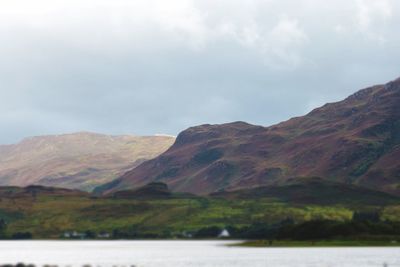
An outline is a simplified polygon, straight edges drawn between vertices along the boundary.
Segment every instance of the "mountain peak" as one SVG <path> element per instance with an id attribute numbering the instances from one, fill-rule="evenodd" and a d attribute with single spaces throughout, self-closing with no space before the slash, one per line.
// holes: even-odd
<path id="1" fill-rule="evenodd" d="M 118 177 L 128 170 L 138 165 L 144 161 L 153 158 L 168 149 L 174 141 L 174 137 L 148 136 L 138 136 L 128 135 L 114 136 L 89 132 L 78 132 L 66 134 L 39 136 L 27 138 L 16 144 L 0 146 L 0 185 L 7 185 L 26 186 L 31 184 L 87 190 Z"/>
<path id="2" fill-rule="evenodd" d="M 206 140 L 217 139 L 223 136 L 233 136 L 244 134 L 248 132 L 254 133 L 255 130 L 264 131 L 265 129 L 264 127 L 252 125 L 248 123 L 240 121 L 235 122 L 222 124 L 205 124 L 197 126 L 191 127 L 185 130 L 178 135 L 176 141 L 175 145 L 184 145 L 182 144 L 201 142 Z"/>
<path id="3" fill-rule="evenodd" d="M 222 190 L 229 190 L 286 183 L 293 177 L 317 177 L 343 183 L 351 183 L 400 194 L 399 185 L 395 177 L 399 176 L 400 166 L 396 157 L 400 156 L 400 93 L 399 78 L 384 85 L 377 85 L 362 90 L 339 102 L 327 104 L 314 110 L 305 116 L 297 117 L 270 127 L 263 127 L 240 122 L 215 125 L 207 124 L 189 128 L 179 134 L 174 145 L 159 157 L 144 163 L 119 178 L 116 182 L 105 187 L 107 192 L 142 186 L 153 181 L 164 182 L 174 191 L 182 191 L 200 194 L 206 194 Z"/>

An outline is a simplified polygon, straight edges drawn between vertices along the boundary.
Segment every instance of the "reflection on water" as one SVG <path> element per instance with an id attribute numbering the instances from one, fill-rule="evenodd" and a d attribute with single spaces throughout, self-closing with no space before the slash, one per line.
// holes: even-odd
<path id="1" fill-rule="evenodd" d="M 383 267 L 400 267 L 400 248 L 391 247 L 381 248 L 258 248 L 229 247 L 225 245 L 232 243 L 228 241 L 1 241 L 0 246 L 0 264 L 15 264 L 19 262 L 30 263 L 38 267 L 44 266 L 49 267 Z M 9 267 L 33 267 L 35 266 L 19 266 L 7 266 Z"/>

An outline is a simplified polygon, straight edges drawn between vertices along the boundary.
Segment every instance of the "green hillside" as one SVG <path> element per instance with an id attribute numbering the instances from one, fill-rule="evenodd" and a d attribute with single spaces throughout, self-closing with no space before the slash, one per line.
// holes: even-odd
<path id="1" fill-rule="evenodd" d="M 298 223 L 314 220 L 330 220 L 342 222 L 351 220 L 355 211 L 378 211 L 382 220 L 400 221 L 400 201 L 388 195 L 386 199 L 384 194 L 377 203 L 364 201 L 367 197 L 349 202 L 341 198 L 328 204 L 308 203 L 304 200 L 298 204 L 280 199 L 259 195 L 252 198 L 226 198 L 221 196 L 209 197 L 198 197 L 189 195 L 169 194 L 158 195 L 147 187 L 145 191 L 152 197 L 143 198 L 143 190 L 133 191 L 129 197 L 128 192 L 106 197 L 99 197 L 75 191 L 69 191 L 45 190 L 41 188 L 12 190 L 0 190 L 0 217 L 6 222 L 5 237 L 20 236 L 27 233 L 36 239 L 45 238 L 60 238 L 66 232 L 75 232 L 88 233 L 88 237 L 95 237 L 99 233 L 107 233 L 110 237 L 123 238 L 165 238 L 184 237 L 186 233 L 195 233 L 202 229 L 208 229 L 213 227 L 221 229 L 226 227 L 241 228 L 253 225 L 273 225 L 289 220 Z M 165 188 L 156 184 L 155 189 L 164 192 Z"/>

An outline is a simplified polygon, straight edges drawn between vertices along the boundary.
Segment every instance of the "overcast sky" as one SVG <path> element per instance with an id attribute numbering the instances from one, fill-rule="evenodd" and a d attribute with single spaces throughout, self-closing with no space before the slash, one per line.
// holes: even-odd
<path id="1" fill-rule="evenodd" d="M 334 1 L 304 0 L 105 0 L 0 0 L 0 143 L 11 143 L 28 136 L 83 131 L 90 131 L 113 134 L 151 134 L 162 133 L 175 135 L 187 127 L 205 123 L 221 123 L 240 120 L 262 125 L 270 125 L 294 116 L 302 115 L 327 102 L 337 101 L 366 86 L 387 82 L 400 76 L 400 2 L 393 0 L 338 0 Z"/>

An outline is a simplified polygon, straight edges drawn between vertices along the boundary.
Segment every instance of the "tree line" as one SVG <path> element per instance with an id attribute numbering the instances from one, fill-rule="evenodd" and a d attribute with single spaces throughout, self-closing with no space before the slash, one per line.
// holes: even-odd
<path id="1" fill-rule="evenodd" d="M 378 212 L 355 212 L 351 220 L 345 221 L 336 221 L 332 220 L 318 219 L 297 223 L 293 220 L 289 218 L 278 223 L 273 224 L 259 223 L 254 223 L 250 225 L 242 227 L 230 226 L 225 227 L 229 232 L 231 238 L 247 239 L 292 240 L 311 240 L 356 239 L 400 239 L 400 222 L 386 221 L 381 220 Z M 208 238 L 215 237 L 217 233 L 221 231 L 221 227 L 212 226 L 201 229 L 194 234 L 194 237 L 201 238 Z"/>
<path id="2" fill-rule="evenodd" d="M 332 220 L 318 219 L 302 222 L 296 222 L 290 218 L 271 224 L 258 222 L 245 226 L 228 225 L 224 227 L 218 226 L 210 226 L 191 231 L 178 232 L 165 229 L 160 229 L 160 231 L 149 231 L 139 226 L 135 225 L 127 229 L 114 229 L 108 234 L 106 238 L 115 239 L 160 239 L 183 238 L 193 238 L 198 239 L 217 238 L 224 229 L 230 233 L 228 238 L 239 239 L 254 239 L 277 240 L 315 240 L 368 239 L 372 240 L 385 239 L 395 240 L 400 239 L 400 222 L 381 220 L 379 212 L 354 212 L 352 219 L 347 221 L 336 221 Z M 33 235 L 29 232 L 25 232 L 7 233 L 7 224 L 5 220 L 0 219 L 0 239 L 31 239 Z M 95 231 L 88 230 L 83 232 L 85 239 L 95 239 L 100 237 Z"/>

